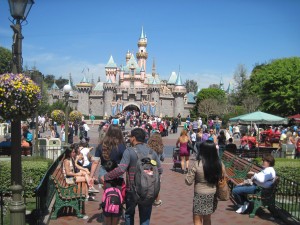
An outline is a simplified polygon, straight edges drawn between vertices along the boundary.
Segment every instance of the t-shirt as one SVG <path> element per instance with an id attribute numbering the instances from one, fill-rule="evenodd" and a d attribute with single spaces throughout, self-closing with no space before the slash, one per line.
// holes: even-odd
<path id="1" fill-rule="evenodd" d="M 123 144 L 119 144 L 118 147 L 118 149 L 113 149 L 110 154 L 110 160 L 114 161 L 118 164 L 119 164 L 122 158 L 124 152 L 126 148 L 127 147 Z M 102 150 L 103 152 L 102 145 L 98 145 L 98 146 L 95 153 L 95 157 L 100 157 L 101 161 L 101 165 L 103 165 L 108 161 L 103 158 Z"/>
<path id="2" fill-rule="evenodd" d="M 276 173 L 273 167 L 268 167 L 264 169 L 261 172 L 257 173 L 254 174 L 254 180 L 253 178 L 254 183 L 255 183 L 259 186 L 265 188 L 270 188 L 273 183 L 274 183 L 276 175 Z"/>
<path id="3" fill-rule="evenodd" d="M 88 154 L 90 151 L 90 149 L 88 148 L 83 148 L 79 151 L 83 154 L 84 160 L 83 165 L 84 167 L 89 165 L 90 163 L 89 159 L 88 158 Z"/>

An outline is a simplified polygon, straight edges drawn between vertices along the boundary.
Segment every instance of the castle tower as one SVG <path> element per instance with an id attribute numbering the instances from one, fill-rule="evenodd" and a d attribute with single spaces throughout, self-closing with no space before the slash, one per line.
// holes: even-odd
<path id="1" fill-rule="evenodd" d="M 103 84 L 104 94 L 104 110 L 103 114 L 104 116 L 108 116 L 112 115 L 112 109 L 111 104 L 114 100 L 115 102 L 114 95 L 114 94 L 116 90 L 116 83 L 112 82 L 113 81 L 109 78 L 106 83 Z"/>
<path id="2" fill-rule="evenodd" d="M 117 66 L 112 56 L 110 56 L 110 58 L 106 66 L 105 67 L 106 79 L 109 80 L 109 78 L 112 82 L 113 83 L 117 82 L 116 81 L 117 70 Z"/>
<path id="3" fill-rule="evenodd" d="M 142 28 L 141 35 L 138 42 L 138 52 L 136 54 L 136 59 L 137 57 L 139 67 L 143 67 L 146 72 L 146 63 L 148 56 L 147 49 L 146 51 L 147 43 L 147 38 L 145 34 L 144 36 L 143 26 Z"/>
<path id="4" fill-rule="evenodd" d="M 148 89 L 148 93 L 150 93 L 150 97 L 149 101 L 151 102 L 155 102 L 156 103 L 155 108 L 155 114 L 153 115 L 159 116 L 160 114 L 160 105 L 159 101 L 160 93 L 160 84 L 158 83 L 157 82 L 155 78 L 153 78 L 153 80 L 152 84 L 149 84 Z M 150 109 L 150 114 L 152 114 L 151 111 Z"/>
<path id="5" fill-rule="evenodd" d="M 221 78 L 219 88 L 224 91 L 224 83 L 222 77 Z"/>
<path id="6" fill-rule="evenodd" d="M 180 113 L 183 114 L 184 110 L 184 96 L 186 93 L 186 89 L 182 82 L 181 77 L 179 72 L 176 80 L 175 85 L 175 86 L 173 90 L 174 102 L 174 116 L 177 116 L 179 112 Z"/>
<path id="7" fill-rule="evenodd" d="M 128 49 L 126 56 L 126 64 L 128 62 L 131 57 L 131 54 L 129 50 Z"/>
<path id="8" fill-rule="evenodd" d="M 77 110 L 81 112 L 82 114 L 87 115 L 90 113 L 90 100 L 89 102 L 90 93 L 92 89 L 92 84 L 88 82 L 85 76 L 84 76 L 82 80 L 79 84 L 76 85 L 78 92 L 78 101 Z"/>
<path id="9" fill-rule="evenodd" d="M 156 69 L 155 60 L 153 57 L 152 73 L 152 77 L 155 77 L 156 73 Z"/>

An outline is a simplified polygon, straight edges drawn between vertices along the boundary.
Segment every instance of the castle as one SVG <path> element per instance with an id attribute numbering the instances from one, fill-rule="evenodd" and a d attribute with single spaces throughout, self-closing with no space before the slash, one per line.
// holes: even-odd
<path id="1" fill-rule="evenodd" d="M 146 73 L 148 56 L 147 47 L 147 38 L 142 28 L 141 34 L 137 44 L 138 46 L 138 51 L 135 58 L 134 54 L 128 51 L 126 55 L 126 64 L 118 67 L 111 55 L 105 68 L 106 82 L 100 82 L 100 78 L 97 83 L 89 82 L 84 75 L 81 82 L 73 88 L 73 95 L 69 102 L 70 106 L 85 115 L 92 114 L 96 116 L 113 116 L 124 110 L 138 110 L 149 115 L 175 117 L 180 113 L 184 117 L 190 114 L 190 110 L 195 106 L 195 93 L 191 92 L 187 93 L 186 89 L 182 81 L 180 73 L 172 72 L 168 81 L 162 81 L 156 72 L 155 63 L 153 60 L 152 73 Z M 63 99 L 63 94 L 54 82 L 49 91 L 49 103 L 52 104 L 59 99 Z"/>

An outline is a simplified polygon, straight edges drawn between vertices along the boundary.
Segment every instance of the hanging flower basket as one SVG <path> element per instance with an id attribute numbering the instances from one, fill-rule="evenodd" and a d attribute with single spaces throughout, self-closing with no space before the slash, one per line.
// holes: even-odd
<path id="1" fill-rule="evenodd" d="M 69 120 L 72 122 L 77 122 L 77 123 L 81 122 L 82 118 L 82 113 L 78 111 L 72 111 L 69 115 Z"/>
<path id="2" fill-rule="evenodd" d="M 29 117 L 33 116 L 40 103 L 42 98 L 39 86 L 34 83 L 31 79 L 23 74 L 9 74 L 8 73 L 0 75 L 0 115 L 3 119 L 8 120 L 18 117 L 24 120 Z"/>
<path id="3" fill-rule="evenodd" d="M 51 114 L 52 121 L 54 121 L 60 124 L 62 124 L 64 122 L 65 118 L 65 113 L 61 110 L 54 110 Z"/>

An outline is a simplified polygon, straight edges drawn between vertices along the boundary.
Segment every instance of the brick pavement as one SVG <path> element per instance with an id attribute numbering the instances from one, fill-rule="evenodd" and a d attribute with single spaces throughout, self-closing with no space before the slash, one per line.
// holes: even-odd
<path id="1" fill-rule="evenodd" d="M 173 225 L 193 225 L 192 213 L 193 186 L 187 186 L 184 181 L 184 175 L 177 172 L 172 171 L 173 164 L 171 158 L 167 158 L 163 164 L 164 172 L 162 178 L 162 183 L 160 197 L 163 201 L 163 205 L 159 207 L 153 207 L 150 225 L 151 224 L 156 225 L 172 224 Z M 281 225 L 285 224 L 281 220 L 277 219 L 275 220 L 267 210 L 259 210 L 258 215 L 254 218 L 250 220 L 249 215 L 243 215 L 235 213 L 235 209 L 230 199 L 227 201 L 219 201 L 217 210 L 212 216 L 212 225 L 239 225 L 243 224 L 248 225 L 248 224 L 263 225 L 272 225 L 276 224 Z M 96 201 L 86 202 L 86 214 L 89 218 L 85 220 L 83 219 L 79 219 L 73 215 L 61 216 L 56 220 L 50 220 L 49 225 L 65 225 L 70 224 L 74 225 L 93 224 L 103 224 L 101 218 L 101 210 L 98 210 L 101 199 L 102 191 L 101 189 L 100 193 L 96 194 Z M 165 146 L 174 146 L 179 133 L 173 134 L 163 138 Z M 95 126 L 89 133 L 92 145 L 96 143 L 97 132 Z M 139 224 L 138 213 L 137 211 L 135 218 L 135 224 Z M 125 224 L 122 220 L 119 224 Z"/>

